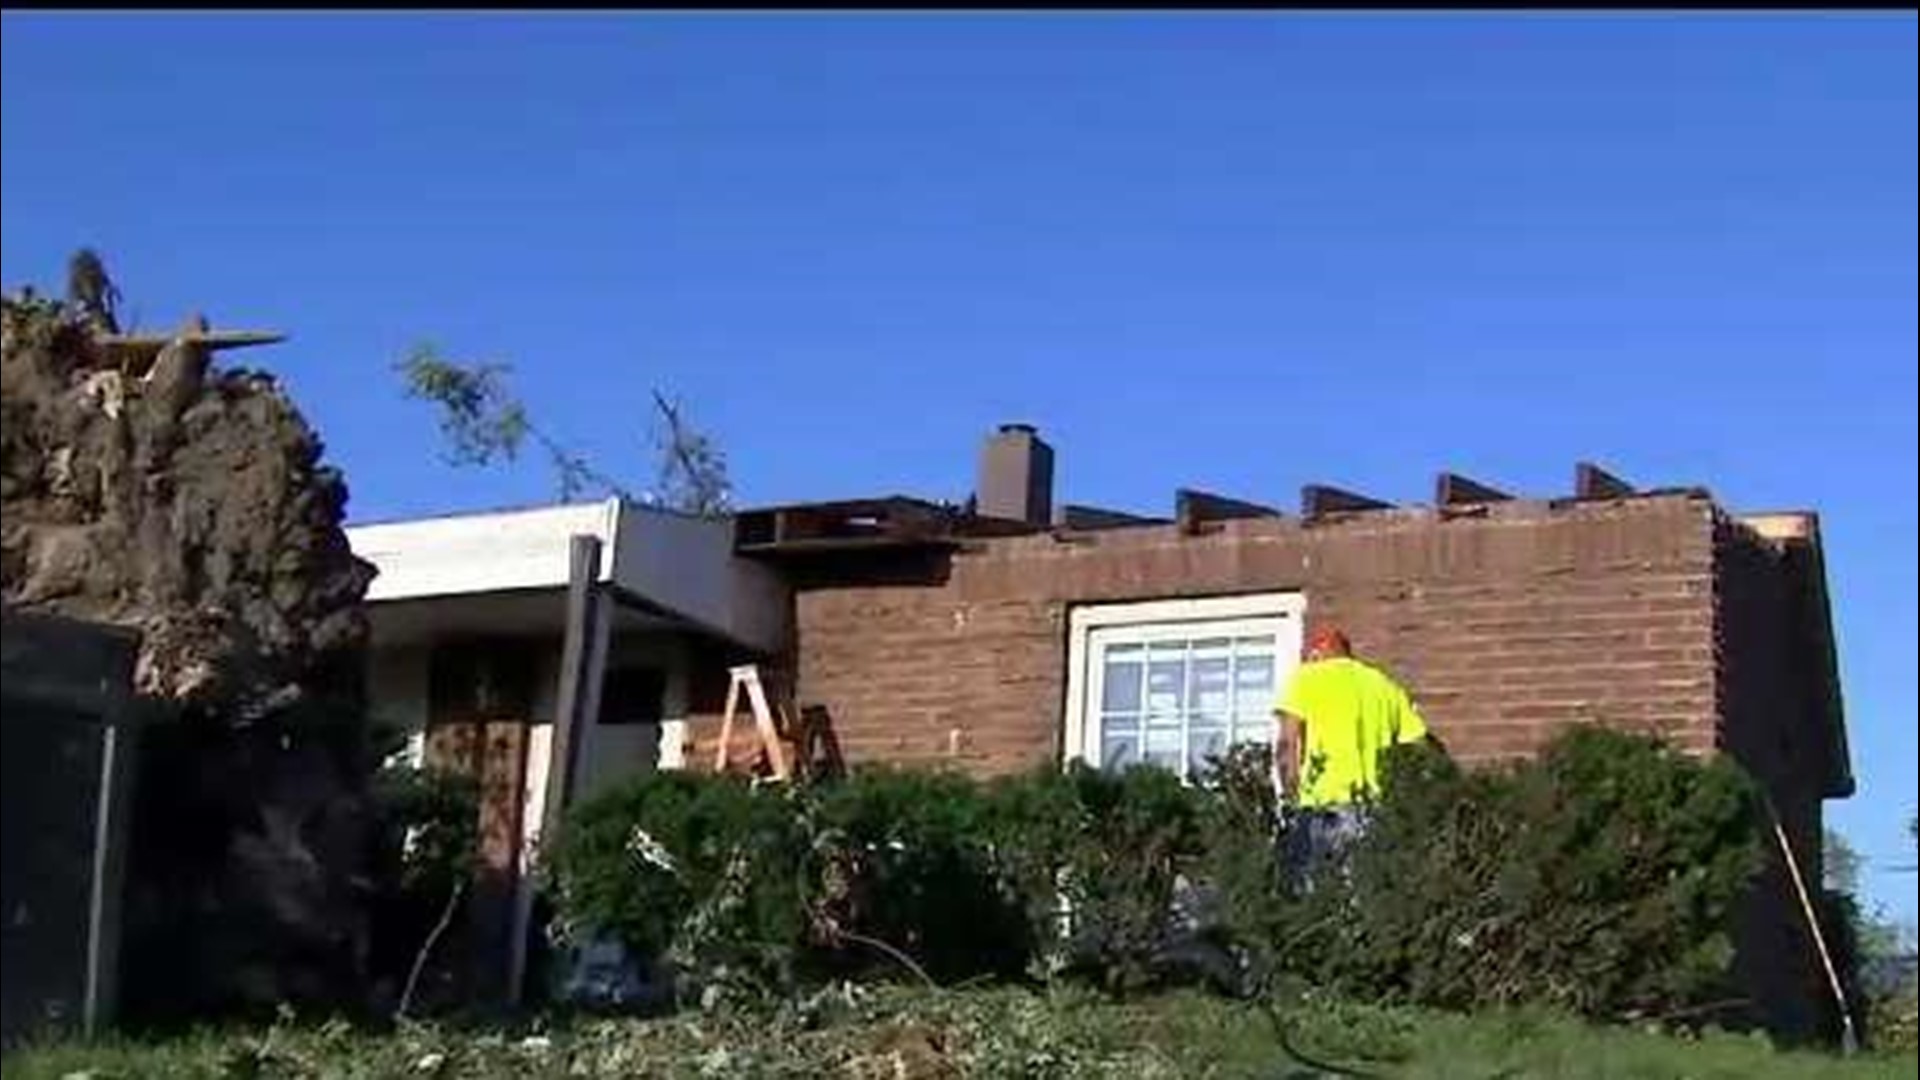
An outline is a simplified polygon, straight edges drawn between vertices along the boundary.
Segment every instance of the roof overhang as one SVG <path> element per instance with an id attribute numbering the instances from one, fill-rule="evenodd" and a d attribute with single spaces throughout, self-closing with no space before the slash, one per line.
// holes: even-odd
<path id="1" fill-rule="evenodd" d="M 626 600 L 621 626 L 685 626 L 761 653 L 781 652 L 787 642 L 790 603 L 785 585 L 771 569 L 734 556 L 730 519 L 704 519 L 614 500 L 449 516 L 348 527 L 347 536 L 354 552 L 379 571 L 367 592 L 378 638 L 415 639 L 437 632 L 479 632 L 476 628 L 504 625 L 541 633 L 569 584 L 571 538 L 582 535 L 596 537 L 603 547 L 599 583 Z"/>

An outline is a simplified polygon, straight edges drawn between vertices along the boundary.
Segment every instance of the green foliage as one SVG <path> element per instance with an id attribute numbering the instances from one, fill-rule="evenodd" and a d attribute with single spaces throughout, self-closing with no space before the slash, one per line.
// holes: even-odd
<path id="1" fill-rule="evenodd" d="M 1066 772 L 1078 806 L 1079 829 L 1067 848 L 1060 881 L 1072 928 L 1070 964 L 1112 991 L 1131 991 L 1152 984 L 1159 971 L 1157 960 L 1173 929 L 1175 891 L 1184 876 L 1192 871 L 1200 849 L 1201 794 L 1167 770 L 1138 766 L 1117 774 L 1096 770 L 1077 763 Z"/>
<path id="2" fill-rule="evenodd" d="M 434 928 L 460 899 L 478 861 L 478 783 L 461 773 L 392 764 L 377 771 L 370 786 L 373 850 L 367 864 L 374 887 L 368 901 L 370 936 L 369 975 L 396 995 L 402 992 Z M 428 997 L 437 1002 L 456 996 L 454 968 L 442 949 L 441 966 L 432 969 Z"/>
<path id="3" fill-rule="evenodd" d="M 471 776 L 446 770 L 391 766 L 376 773 L 371 792 L 378 811 L 377 824 L 394 883 L 402 890 L 441 896 L 472 872 L 478 852 L 478 784 Z"/>
<path id="4" fill-rule="evenodd" d="M 1426 747 L 1402 747 L 1387 761 L 1385 794 L 1373 811 L 1373 829 L 1356 851 L 1351 885 L 1341 898 L 1346 913 L 1313 939 L 1304 970 L 1361 997 L 1463 1008 L 1529 1002 L 1602 1017 L 1663 1016 L 1725 995 L 1724 977 L 1733 955 L 1728 930 L 1732 907 L 1759 864 L 1755 789 L 1735 765 L 1723 760 L 1703 763 L 1647 739 L 1583 726 L 1561 735 L 1538 760 L 1501 772 L 1463 772 Z"/>
<path id="5" fill-rule="evenodd" d="M 512 368 L 498 363 L 462 364 L 446 358 L 436 346 L 420 343 L 394 366 L 409 398 L 436 404 L 450 464 L 465 466 L 514 461 L 529 438 L 546 454 L 556 479 L 560 500 L 570 501 L 595 488 L 626 499 L 706 517 L 725 514 L 731 506 L 731 489 L 724 452 L 713 440 L 687 423 L 683 407 L 656 391 L 653 395 L 661 420 L 653 436 L 659 456 L 659 493 L 642 499 L 532 423 L 527 410 L 507 383 Z"/>
<path id="6" fill-rule="evenodd" d="M 1905 1054 L 1911 1063 L 1917 1047 L 1916 1035 L 1920 1025 L 1920 993 L 1910 984 L 1897 992 L 1872 998 L 1869 1002 L 1864 1024 L 1869 1044 L 1878 1052 Z"/>
<path id="7" fill-rule="evenodd" d="M 793 982 L 793 967 L 809 937 L 811 855 L 791 789 L 757 791 L 744 779 L 675 772 L 655 772 L 575 808 L 558 834 L 547 864 L 564 940 L 595 932 L 613 933 L 645 957 L 665 957 L 697 984 L 784 989 Z"/>
<path id="8" fill-rule="evenodd" d="M 445 359 L 434 345 L 418 344 L 394 367 L 403 378 L 408 397 L 433 402 L 441 407 L 440 428 L 449 444 L 449 458 L 455 465 L 486 464 L 501 458 L 511 461 L 516 458 L 530 426 L 524 409 L 505 384 L 511 369 L 507 365 L 486 363 L 464 366 Z"/>
<path id="9" fill-rule="evenodd" d="M 660 421 L 654 432 L 655 447 L 660 456 L 657 474 L 657 498 L 661 504 L 679 511 L 705 517 L 723 515 L 730 509 L 732 492 L 724 452 L 710 437 L 694 429 L 686 420 L 684 407 L 656 391 L 653 395 Z"/>
<path id="10" fill-rule="evenodd" d="M 1730 761 L 1701 762 L 1646 739 L 1583 727 L 1560 737 L 1538 760 L 1505 770 L 1463 770 L 1431 747 L 1405 747 L 1387 760 L 1385 796 L 1370 808 L 1371 830 L 1353 852 L 1351 869 L 1298 896 L 1282 884 L 1272 825 L 1276 809 L 1264 749 L 1235 750 L 1198 786 L 1151 767 L 1110 774 L 1076 765 L 981 783 L 953 774 L 871 769 L 822 787 L 756 789 L 739 780 L 674 773 L 649 776 L 577 810 L 564 826 L 555 855 L 560 910 L 570 925 L 611 929 L 646 955 L 667 955 L 688 969 L 808 975 L 900 969 L 880 954 L 898 951 L 940 983 L 1025 970 L 1128 993 L 1165 981 L 1168 942 L 1191 931 L 1195 896 L 1211 896 L 1217 916 L 1200 934 L 1266 972 L 1366 999 L 1466 1008 L 1533 1003 L 1598 1017 L 1660 1017 L 1725 996 L 1731 908 L 1758 863 L 1754 788 Z"/>
<path id="11" fill-rule="evenodd" d="M 1018 974 L 1030 953 L 1029 925 L 1019 897 L 998 875 L 986 837 L 993 807 L 979 784 L 952 772 L 876 768 L 856 770 L 841 783 L 806 790 L 814 867 L 815 923 L 821 945 L 851 945 L 847 959 L 876 960 L 867 942 L 877 941 L 905 952 L 932 978 L 944 983 L 977 976 Z"/>

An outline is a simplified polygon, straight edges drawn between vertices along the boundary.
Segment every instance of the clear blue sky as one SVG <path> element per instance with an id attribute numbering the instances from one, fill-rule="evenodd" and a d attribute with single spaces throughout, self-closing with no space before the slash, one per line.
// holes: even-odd
<path id="1" fill-rule="evenodd" d="M 1817 508 L 1823 515 L 1860 794 L 1831 813 L 1871 858 L 1912 861 L 1903 826 L 1916 801 L 1916 20 L 1910 12 L 1868 16 L 1242 15 L 185 16 L 4 16 L 0 276 L 57 290 L 67 252 L 97 244 L 146 326 L 169 325 L 201 306 L 219 323 L 286 329 L 292 343 L 256 356 L 283 376 L 350 477 L 356 519 L 545 500 L 552 488 L 539 466 L 466 473 L 443 466 L 431 414 L 399 396 L 388 364 L 423 336 L 460 356 L 510 361 L 537 420 L 644 483 L 649 386 L 676 391 L 728 449 L 747 503 L 893 492 L 963 498 L 979 436 L 998 420 L 1035 421 L 1060 450 L 1060 490 L 1074 501 L 1163 512 L 1180 484 L 1289 505 L 1309 480 L 1419 501 L 1442 466 L 1530 495 L 1565 493 L 1575 459 L 1595 458 L 1642 485 L 1705 484 L 1734 509 Z M 1881 875 L 1874 891 L 1911 918 L 1914 878 Z"/>

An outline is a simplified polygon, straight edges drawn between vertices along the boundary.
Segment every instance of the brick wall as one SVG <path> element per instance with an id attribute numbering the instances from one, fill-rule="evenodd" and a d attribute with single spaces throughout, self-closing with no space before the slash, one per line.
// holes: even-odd
<path id="1" fill-rule="evenodd" d="M 849 760 L 948 761 L 988 774 L 1024 768 L 1059 756 L 1067 659 L 1067 612 L 1073 604 L 1276 591 L 1304 593 L 1308 624 L 1334 620 L 1351 634 L 1358 650 L 1404 677 L 1452 752 L 1470 761 L 1529 753 L 1558 725 L 1598 719 L 1662 730 L 1691 748 L 1708 749 L 1715 738 L 1712 505 L 1701 498 L 1661 496 L 1601 504 L 1500 503 L 1481 516 L 1444 520 L 1429 511 L 1385 512 L 1312 527 L 1287 518 L 1227 522 L 1209 535 L 1183 536 L 1172 526 L 1092 532 L 1064 542 L 1049 536 L 996 539 L 956 555 L 880 566 L 872 559 L 796 572 L 796 650 L 800 699 L 826 706 Z"/>

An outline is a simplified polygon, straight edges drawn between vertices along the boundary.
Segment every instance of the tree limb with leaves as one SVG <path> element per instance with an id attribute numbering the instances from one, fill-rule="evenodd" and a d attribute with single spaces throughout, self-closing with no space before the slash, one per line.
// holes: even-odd
<path id="1" fill-rule="evenodd" d="M 724 454 L 710 438 L 691 427 L 683 407 L 656 390 L 652 396 L 659 414 L 654 441 L 659 456 L 658 492 L 639 496 L 536 425 L 507 382 L 511 367 L 497 363 L 462 364 L 446 358 L 436 346 L 422 343 L 395 365 L 409 398 L 428 401 L 440 407 L 439 425 L 447 442 L 449 463 L 465 466 L 515 460 L 529 439 L 546 455 L 555 475 L 560 499 L 568 502 L 595 488 L 626 500 L 706 517 L 722 515 L 730 509 L 731 491 Z"/>

